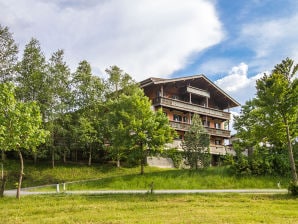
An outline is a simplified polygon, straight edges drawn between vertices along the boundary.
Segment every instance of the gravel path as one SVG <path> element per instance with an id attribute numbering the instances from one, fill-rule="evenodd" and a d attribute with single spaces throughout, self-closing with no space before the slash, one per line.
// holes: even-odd
<path id="1" fill-rule="evenodd" d="M 180 189 L 182 190 L 154 190 L 153 193 L 156 194 L 206 194 L 227 193 L 250 194 L 287 194 L 289 190 L 285 189 L 222 189 L 188 190 L 184 190 Z M 66 191 L 54 192 L 56 191 L 48 192 L 40 192 L 34 191 L 22 190 L 20 195 L 28 195 L 51 194 L 142 194 L 151 193 L 151 191 L 149 190 L 98 190 L 78 191 Z M 6 196 L 15 196 L 16 194 L 16 190 L 8 190 L 4 192 L 5 197 Z"/>

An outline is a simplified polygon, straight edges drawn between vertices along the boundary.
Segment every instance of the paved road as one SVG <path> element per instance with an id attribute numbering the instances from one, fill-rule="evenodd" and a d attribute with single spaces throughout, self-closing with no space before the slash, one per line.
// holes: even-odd
<path id="1" fill-rule="evenodd" d="M 287 194 L 289 190 L 285 189 L 207 189 L 203 190 L 154 190 L 153 193 L 156 194 L 206 194 L 227 193 L 251 194 Z M 26 195 L 49 194 L 56 194 L 60 193 L 67 194 L 143 194 L 150 193 L 150 191 L 148 190 L 101 190 L 79 191 L 66 191 L 54 192 L 56 191 L 48 192 L 41 192 L 22 190 L 20 195 Z M 15 196 L 16 194 L 16 190 L 8 190 L 4 192 L 5 197 L 6 196 Z"/>

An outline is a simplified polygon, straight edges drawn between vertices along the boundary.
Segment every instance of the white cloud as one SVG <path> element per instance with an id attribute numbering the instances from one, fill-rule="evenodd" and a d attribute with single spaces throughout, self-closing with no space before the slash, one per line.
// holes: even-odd
<path id="1" fill-rule="evenodd" d="M 224 34 L 213 4 L 204 0 L 190 0 L 186 1 L 174 0 L 164 0 L 160 1 L 142 0 L 135 1 L 131 0 L 89 1 L 70 1 L 16 0 L 0 0 L 0 19 L 3 25 L 7 25 L 14 34 L 15 39 L 23 47 L 32 36 L 38 39 L 41 43 L 42 48 L 48 56 L 58 48 L 65 49 L 66 59 L 73 69 L 77 66 L 78 62 L 84 59 L 88 60 L 96 71 L 102 71 L 109 66 L 115 64 L 129 73 L 136 79 L 140 80 L 152 75 L 157 76 L 168 75 L 185 66 L 192 55 L 218 43 L 223 39 Z"/>
<path id="2" fill-rule="evenodd" d="M 243 104 L 248 100 L 253 98 L 256 92 L 255 86 L 256 80 L 262 77 L 264 73 L 260 73 L 254 76 L 250 77 L 249 78 L 247 74 L 248 70 L 248 65 L 242 62 L 239 65 L 232 68 L 228 75 L 223 78 L 216 81 L 215 82 L 216 86 L 217 85 L 242 104 Z"/>
<path id="3" fill-rule="evenodd" d="M 254 67 L 263 68 L 260 70 L 271 70 L 275 64 L 280 63 L 282 59 L 289 57 L 296 61 L 298 60 L 298 44 L 297 40 L 298 32 L 297 26 L 298 22 L 298 15 L 296 14 L 294 15 L 290 15 L 287 17 L 280 18 L 276 18 L 273 20 L 269 20 L 252 23 L 245 24 L 242 29 L 240 37 L 237 43 L 242 45 L 247 46 L 252 49 L 255 53 L 255 57 L 253 61 L 249 64 Z"/>
<path id="4" fill-rule="evenodd" d="M 245 104 L 246 101 L 251 99 L 255 97 L 256 90 L 255 85 L 257 80 L 261 78 L 264 74 L 265 72 L 257 74 L 257 75 L 250 77 L 248 77 L 248 66 L 247 64 L 242 62 L 237 66 L 232 67 L 228 75 L 221 79 L 219 79 L 214 83 L 217 85 L 221 88 L 240 103 L 241 105 Z M 236 108 L 232 108 L 232 110 L 230 111 L 232 115 L 230 123 L 230 129 L 233 135 L 234 133 L 235 135 L 235 130 L 233 129 L 234 117 L 235 116 L 239 115 L 241 109 L 242 108 L 238 107 Z"/>

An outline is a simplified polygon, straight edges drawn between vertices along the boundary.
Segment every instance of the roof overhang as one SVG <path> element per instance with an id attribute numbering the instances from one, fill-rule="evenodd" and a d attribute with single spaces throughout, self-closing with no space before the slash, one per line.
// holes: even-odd
<path id="1" fill-rule="evenodd" d="M 240 103 L 238 102 L 229 95 L 214 83 L 210 80 L 204 75 L 200 74 L 202 75 L 196 75 L 192 76 L 182 77 L 170 79 L 155 78 L 153 77 L 147 79 L 140 82 L 140 86 L 141 88 L 145 88 L 148 86 L 153 85 L 173 83 L 179 82 L 183 82 L 187 81 L 192 82 L 198 80 L 198 81 L 201 80 L 219 94 L 225 99 L 228 101 L 228 105 L 227 108 L 230 108 L 240 106 Z"/>

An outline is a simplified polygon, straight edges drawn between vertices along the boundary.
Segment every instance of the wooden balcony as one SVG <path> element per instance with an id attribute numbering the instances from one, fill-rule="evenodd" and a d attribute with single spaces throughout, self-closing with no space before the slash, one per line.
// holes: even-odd
<path id="1" fill-rule="evenodd" d="M 209 148 L 210 150 L 210 154 L 221 155 L 231 154 L 231 153 L 229 149 L 228 152 L 224 145 L 218 145 L 210 144 Z M 169 148 L 176 148 L 180 151 L 183 151 L 182 146 L 182 141 L 180 140 L 174 140 L 173 143 L 168 143 L 167 146 Z"/>
<path id="2" fill-rule="evenodd" d="M 163 97 L 159 97 L 154 99 L 154 106 L 163 106 L 174 109 L 190 112 L 196 113 L 222 119 L 226 120 L 230 120 L 230 113 L 215 109 L 206 107 L 199 105 L 179 100 L 172 99 Z"/>
<path id="3" fill-rule="evenodd" d="M 211 145 L 209 146 L 210 152 L 210 154 L 224 155 L 228 154 L 226 152 L 225 146 L 221 145 Z"/>
<path id="4" fill-rule="evenodd" d="M 229 130 L 219 129 L 207 127 L 205 127 L 209 134 L 213 136 L 217 136 L 226 138 L 230 138 L 230 132 Z M 171 126 L 172 127 L 176 130 L 187 131 L 189 129 L 190 125 L 191 124 L 185 123 L 184 123 L 176 121 L 169 121 Z"/>

